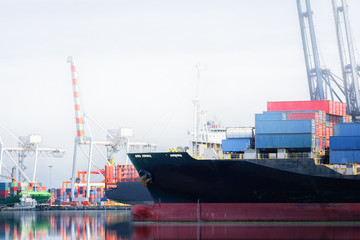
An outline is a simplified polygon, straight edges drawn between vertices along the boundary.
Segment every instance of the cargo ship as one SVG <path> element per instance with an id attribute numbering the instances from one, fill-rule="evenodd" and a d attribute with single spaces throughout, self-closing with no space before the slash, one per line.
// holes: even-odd
<path id="1" fill-rule="evenodd" d="M 115 166 L 107 166 L 105 170 L 106 186 L 105 196 L 112 201 L 133 205 L 139 204 L 150 205 L 154 204 L 153 200 L 147 188 L 139 181 L 139 177 L 132 165 L 117 165 Z M 193 143 L 191 151 L 196 152 L 195 157 L 207 157 L 212 158 L 219 153 L 221 146 L 221 141 L 225 139 L 226 129 L 219 124 L 215 123 L 215 121 L 206 121 L 207 129 L 206 137 L 204 137 L 204 141 Z M 170 153 L 172 151 L 184 151 L 184 149 L 169 149 Z M 206 134 L 200 131 L 199 135 L 204 135 Z M 193 135 L 193 133 L 188 131 L 189 135 Z"/>
<path id="2" fill-rule="evenodd" d="M 268 103 L 268 111 L 255 118 L 255 149 L 244 149 L 236 154 L 232 152 L 224 153 L 221 159 L 195 159 L 186 152 L 134 153 L 128 155 L 154 200 L 153 207 L 137 205 L 131 209 L 135 220 L 156 221 L 360 221 L 360 176 L 356 174 L 358 166 L 355 162 L 359 161 L 354 154 L 345 155 L 347 145 L 352 145 L 349 141 L 342 146 L 341 157 L 327 158 L 324 150 L 331 150 L 333 144 L 335 153 L 341 151 L 334 141 L 330 142 L 330 137 L 336 132 L 335 138 L 347 138 L 346 134 L 360 134 L 360 123 L 346 123 L 350 118 L 345 113 L 343 104 L 330 101 L 301 101 L 303 102 Z M 353 144 L 351 151 L 360 151 L 360 149 L 354 150 L 359 144 Z M 333 126 L 339 130 L 334 131 Z"/>
<path id="3" fill-rule="evenodd" d="M 0 207 L 10 206 L 11 207 L 21 202 L 21 199 L 26 197 L 31 199 L 36 200 L 37 204 L 42 204 L 47 202 L 50 198 L 52 196 L 51 193 L 47 192 L 45 187 L 41 186 L 41 183 L 21 183 L 13 181 L 14 182 L 0 182 Z"/>
<path id="4" fill-rule="evenodd" d="M 105 188 L 106 186 L 105 194 L 106 198 L 110 200 L 115 202 L 133 205 L 137 204 L 152 205 L 153 203 L 152 197 L 147 189 L 139 180 L 139 176 L 136 171 L 133 165 L 129 164 L 127 165 L 121 164 L 119 165 L 111 165 L 105 167 Z"/>
<path id="5" fill-rule="evenodd" d="M 109 199 L 116 202 L 133 205 L 139 204 L 148 205 L 153 205 L 154 203 L 152 198 L 148 190 L 147 189 L 141 182 L 137 181 L 132 181 L 134 182 L 120 182 L 116 183 L 116 188 L 112 188 L 105 191 L 105 196 Z"/>
<path id="6" fill-rule="evenodd" d="M 13 206 L 18 203 L 20 203 L 22 197 L 26 195 L 32 199 L 35 200 L 37 204 L 43 204 L 47 202 L 50 199 L 51 195 L 52 194 L 46 191 L 23 191 L 16 195 L 9 195 L 4 199 L 0 199 L 0 206 Z"/>

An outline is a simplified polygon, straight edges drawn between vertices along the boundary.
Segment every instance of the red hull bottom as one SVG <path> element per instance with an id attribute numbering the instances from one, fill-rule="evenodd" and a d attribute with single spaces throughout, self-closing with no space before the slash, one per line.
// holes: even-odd
<path id="1" fill-rule="evenodd" d="M 181 239 L 185 240 L 190 239 L 207 239 L 211 240 L 220 239 L 242 239 L 247 240 L 252 239 L 265 240 L 312 240 L 317 239 L 358 240 L 360 235 L 360 228 L 358 224 L 340 223 L 315 223 L 305 224 L 267 223 L 258 223 L 254 224 L 240 223 L 185 223 L 181 224 L 173 223 L 144 223 L 143 225 L 135 224 L 133 228 L 133 233 L 131 239 L 136 240 L 162 240 Z"/>
<path id="2" fill-rule="evenodd" d="M 199 204 L 195 203 L 157 203 L 152 206 L 136 205 L 132 208 L 131 212 L 134 220 L 139 221 L 168 222 L 197 222 L 202 221 L 207 222 L 230 221 L 320 221 L 360 221 L 360 203 L 270 203 L 203 203 Z"/>

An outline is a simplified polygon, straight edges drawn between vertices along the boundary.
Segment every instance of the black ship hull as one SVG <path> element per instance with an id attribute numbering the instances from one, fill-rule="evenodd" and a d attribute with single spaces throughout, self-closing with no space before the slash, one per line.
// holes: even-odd
<path id="1" fill-rule="evenodd" d="M 148 154 L 128 154 L 137 171 L 145 170 L 151 174 L 151 181 L 147 187 L 155 202 L 170 203 L 294 203 L 360 203 L 360 176 L 349 176 L 343 175 L 323 165 L 316 165 L 313 159 L 266 159 L 224 160 L 198 160 L 194 159 L 186 153 L 152 153 Z"/>
<path id="2" fill-rule="evenodd" d="M 110 189 L 105 191 L 105 195 L 108 199 L 121 203 L 133 205 L 138 204 L 148 205 L 152 205 L 153 204 L 153 200 L 149 192 L 145 186 L 142 183 L 138 182 L 118 182 L 116 188 Z"/>
<path id="3" fill-rule="evenodd" d="M 257 206 L 258 210 L 269 208 L 281 210 L 284 205 L 288 209 L 292 210 L 292 206 L 302 208 L 310 214 L 321 206 L 330 211 L 339 212 L 338 208 L 353 212 L 360 208 L 360 176 L 349 176 L 343 175 L 323 165 L 316 165 L 313 158 L 301 159 L 255 159 L 233 160 L 197 160 L 185 153 L 148 153 L 146 154 L 128 154 L 130 159 L 142 178 L 147 181 L 147 187 L 155 203 L 161 205 L 164 211 L 166 205 L 177 207 L 181 206 L 175 204 L 189 204 L 190 208 L 195 206 L 195 211 L 199 211 L 199 207 L 209 204 L 214 207 L 218 206 L 227 207 L 219 204 L 232 204 L 233 208 Z M 348 209 L 344 204 L 350 204 Z"/>

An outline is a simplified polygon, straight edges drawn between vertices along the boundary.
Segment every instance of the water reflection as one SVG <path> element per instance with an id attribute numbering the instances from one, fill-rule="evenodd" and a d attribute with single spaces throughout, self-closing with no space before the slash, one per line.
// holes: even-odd
<path id="1" fill-rule="evenodd" d="M 46 212 L 0 212 L 0 239 L 115 239 L 226 239 L 359 239 L 360 233 L 360 222 L 344 223 L 225 223 L 200 223 L 196 224 L 184 223 L 147 223 L 131 222 L 130 211 L 48 211 Z"/>
<path id="2" fill-rule="evenodd" d="M 129 229 L 131 229 L 130 220 L 130 215 L 128 211 L 47 211 L 41 212 L 24 211 L 20 212 L 0 212 L 0 239 L 106 239 L 116 239 L 117 231 L 107 231 L 107 226 L 122 223 L 127 223 Z M 131 232 L 128 231 L 124 239 L 131 239 Z"/>

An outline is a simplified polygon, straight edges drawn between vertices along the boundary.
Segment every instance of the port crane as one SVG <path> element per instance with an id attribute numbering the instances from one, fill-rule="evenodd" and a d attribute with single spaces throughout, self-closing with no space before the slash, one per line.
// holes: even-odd
<path id="1" fill-rule="evenodd" d="M 297 4 L 302 41 L 309 88 L 310 96 L 310 100 L 337 100 L 341 102 L 345 100 L 347 107 L 347 114 L 357 119 L 360 115 L 359 71 L 360 69 L 356 62 L 355 54 L 348 15 L 348 6 L 345 0 L 332 0 L 333 9 L 335 21 L 336 31 L 342 74 L 342 79 L 333 74 L 330 69 L 321 66 L 320 61 L 319 53 L 312 15 L 310 0 L 297 0 Z M 304 10 L 302 5 L 305 5 Z"/>
<path id="2" fill-rule="evenodd" d="M 41 136 L 39 135 L 31 134 L 27 136 L 16 137 L 11 131 L 1 124 L 0 123 L 0 128 L 4 129 L 7 132 L 13 137 L 15 138 L 18 143 L 18 147 L 11 147 L 5 146 L 1 138 L 0 139 L 0 177 L 9 177 L 2 175 L 2 170 L 6 171 L 10 175 L 12 179 L 16 180 L 19 182 L 25 181 L 34 183 L 37 182 L 37 171 L 38 159 L 39 155 L 45 155 L 51 157 L 61 158 L 66 152 L 62 149 L 56 148 L 42 147 L 40 146 L 41 142 Z M 25 158 L 33 156 L 33 164 L 32 179 L 24 172 L 27 168 L 25 162 Z M 4 164 L 5 158 L 5 154 L 15 167 L 13 168 L 18 170 L 17 178 L 15 171 L 11 172 L 9 170 Z M 18 161 L 14 160 L 14 155 L 18 157 Z"/>
<path id="3" fill-rule="evenodd" d="M 351 30 L 350 23 L 348 15 L 348 5 L 346 0 L 332 0 L 333 9 L 335 21 L 337 39 L 342 73 L 343 82 L 344 90 L 347 106 L 347 113 L 355 118 L 360 116 L 360 104 L 359 81 L 359 72 L 360 68 L 356 61 L 355 53 Z"/>
<path id="4" fill-rule="evenodd" d="M 91 183 L 91 175 L 95 172 L 91 170 L 93 166 L 99 174 L 104 175 L 104 172 L 97 166 L 93 160 L 93 149 L 96 149 L 104 161 L 105 165 L 110 165 L 114 164 L 114 154 L 118 152 L 122 149 L 124 149 L 128 152 L 134 151 L 141 152 L 143 151 L 152 152 L 156 150 L 156 145 L 142 142 L 130 142 L 129 140 L 132 135 L 132 129 L 128 128 L 122 128 L 107 130 L 100 125 L 97 121 L 88 114 L 85 114 L 82 110 L 80 104 L 78 80 L 74 57 L 69 56 L 66 61 L 70 64 L 73 92 L 74 106 L 75 112 L 76 134 L 74 142 L 73 164 L 71 182 L 71 196 L 74 202 L 88 201 L 90 194 L 90 190 L 91 186 L 98 186 L 98 183 Z M 75 191 L 75 185 L 80 186 L 79 180 L 76 176 L 77 154 L 78 149 L 84 154 L 87 160 L 87 168 L 86 193 L 85 198 L 75 198 L 74 189 Z M 95 141 L 93 137 L 87 120 L 89 120 L 103 131 L 107 137 L 107 141 Z M 106 147 L 107 152 L 106 156 L 100 149 L 99 146 Z M 85 125 L 87 129 L 87 134 L 85 134 Z M 89 149 L 86 153 L 84 147 Z"/>
<path id="5" fill-rule="evenodd" d="M 336 99 L 342 102 L 340 95 L 338 93 L 339 91 L 344 94 L 342 83 L 328 68 L 321 66 L 319 51 L 314 25 L 313 18 L 313 13 L 310 4 L 310 0 L 297 0 L 297 5 L 303 48 L 305 63 L 307 74 L 309 91 L 311 100 L 332 100 Z"/>

